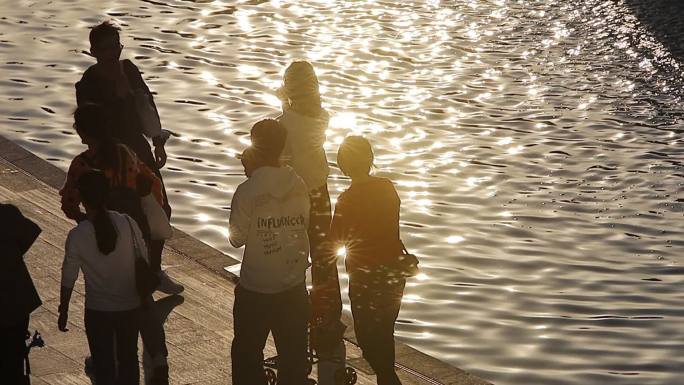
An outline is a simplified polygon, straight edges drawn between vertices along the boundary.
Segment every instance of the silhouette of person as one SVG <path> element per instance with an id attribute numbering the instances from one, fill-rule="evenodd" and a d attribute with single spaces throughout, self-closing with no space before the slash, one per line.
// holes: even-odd
<path id="1" fill-rule="evenodd" d="M 152 243 L 147 221 L 140 205 L 140 197 L 151 193 L 161 205 L 164 198 L 160 181 L 154 173 L 125 145 L 117 142 L 110 134 L 107 115 L 101 105 L 87 103 L 78 107 L 74 114 L 75 121 L 74 126 L 83 143 L 89 148 L 74 158 L 68 170 L 65 184 L 60 191 L 62 208 L 66 216 L 80 223 L 88 217 L 80 209 L 83 198 L 78 186 L 81 176 L 95 170 L 100 170 L 107 179 L 112 192 L 107 202 L 111 209 L 125 213 L 133 218 L 141 230 L 146 245 Z M 167 350 L 162 322 L 152 307 L 153 297 L 144 298 L 140 331 L 146 350 L 152 358 L 151 364 L 153 369 L 153 384 L 168 384 L 168 375 Z M 179 290 L 171 293 L 182 292 L 182 285 Z"/>
<path id="2" fill-rule="evenodd" d="M 89 37 L 91 54 L 97 59 L 97 63 L 88 68 L 83 75 L 80 81 L 76 83 L 76 94 L 77 104 L 94 103 L 102 105 L 111 120 L 112 134 L 117 140 L 131 149 L 141 161 L 147 165 L 157 176 L 162 183 L 163 205 L 164 210 L 170 219 L 171 211 L 160 170 L 167 158 L 164 145 L 168 136 L 166 131 L 162 130 L 157 111 L 152 94 L 142 77 L 138 68 L 129 59 L 119 60 L 123 47 L 120 41 L 119 28 L 106 21 L 91 29 Z M 161 257 L 164 244 L 164 240 L 152 240 L 150 244 L 151 267 L 156 271 L 161 271 Z M 175 294 L 182 291 L 182 287 L 163 272 L 160 276 L 160 290 L 169 294 Z M 155 147 L 153 155 L 146 136 L 150 137 Z"/>
<path id="3" fill-rule="evenodd" d="M 308 234 L 311 252 L 312 270 L 312 342 L 317 352 L 325 358 L 333 354 L 333 350 L 340 350 L 345 326 L 340 322 L 342 306 L 338 274 L 335 255 L 325 244 L 331 221 L 331 208 L 327 182 L 329 168 L 324 149 L 325 135 L 329 120 L 329 114 L 321 105 L 318 79 L 312 65 L 306 61 L 293 61 L 284 72 L 283 85 L 277 92 L 283 104 L 283 112 L 278 120 L 287 131 L 287 139 L 283 153 L 283 161 L 292 167 L 307 185 L 311 206 Z M 341 354 L 344 361 L 344 351 L 335 354 Z"/>
<path id="4" fill-rule="evenodd" d="M 349 279 L 349 293 L 356 335 L 364 357 L 376 373 L 378 385 L 396 385 L 401 384 L 394 370 L 395 355 L 394 344 L 394 325 L 398 315 L 406 279 L 394 277 L 389 268 L 397 264 L 399 258 L 403 253 L 403 248 L 399 235 L 400 200 L 392 182 L 388 179 L 369 175 L 374 157 L 370 143 L 361 136 L 348 136 L 340 146 L 337 157 L 337 162 L 342 172 L 351 178 L 351 186 L 338 197 L 331 226 L 331 240 L 334 245 L 344 246 L 346 250 L 345 264 Z"/>
<path id="5" fill-rule="evenodd" d="M 39 226 L 22 215 L 18 208 L 12 205 L 0 203 L 0 248 L 2 248 L 2 257 L 0 257 L 0 307 L 5 313 L 0 319 L 0 377 L 3 383 L 23 385 L 31 383 L 29 377 L 25 370 L 25 361 L 27 352 L 26 341 L 30 314 L 42 304 L 25 263 L 23 257 L 42 231 Z"/>
<path id="6" fill-rule="evenodd" d="M 145 246 L 136 249 L 135 244 L 143 245 L 142 233 L 134 220 L 127 215 L 107 210 L 106 205 L 109 192 L 109 181 L 101 171 L 90 171 L 80 176 L 77 186 L 86 210 L 86 218 L 68 233 L 62 271 L 58 326 L 59 330 L 67 332 L 69 302 L 79 271 L 83 272 L 85 283 L 85 329 L 95 370 L 95 379 L 98 385 L 139 385 L 139 371 L 137 351 L 137 341 L 140 323 L 141 301 L 135 283 L 136 254 L 140 252 L 142 259 L 149 260 Z"/>
<path id="7" fill-rule="evenodd" d="M 253 146 L 243 153 L 242 160 L 248 179 L 237 187 L 232 199 L 229 234 L 231 244 L 235 247 L 245 247 L 238 284 L 235 289 L 235 300 L 233 310 L 235 334 L 231 347 L 232 379 L 234 385 L 266 385 L 263 364 L 263 351 L 269 332 L 273 334 L 278 354 L 278 383 L 282 385 L 301 385 L 307 382 L 307 339 L 308 297 L 305 281 L 309 249 L 306 231 L 309 217 L 309 202 L 306 185 L 289 166 L 281 166 L 279 159 L 285 143 L 286 131 L 276 120 L 268 119 L 256 123 L 251 130 Z"/>
<path id="8" fill-rule="evenodd" d="M 111 134 L 107 115 L 102 105 L 87 103 L 78 107 L 74 113 L 74 127 L 81 140 L 88 148 L 73 159 L 68 170 L 64 186 L 60 189 L 61 203 L 61 208 L 67 217 L 79 222 L 85 219 L 86 215 L 81 209 L 80 205 L 82 201 L 77 185 L 79 178 L 85 173 L 94 169 L 102 170 L 110 182 L 110 187 L 116 190 L 123 188 L 127 188 L 134 192 L 133 196 L 129 197 L 131 201 L 139 201 L 139 197 L 151 192 L 159 204 L 163 206 L 164 198 L 161 182 L 155 173 L 150 170 L 127 146 L 117 141 Z M 142 211 L 138 210 L 127 210 L 127 213 L 133 217 L 141 228 L 146 239 L 149 243 L 149 229 L 147 221 Z"/>

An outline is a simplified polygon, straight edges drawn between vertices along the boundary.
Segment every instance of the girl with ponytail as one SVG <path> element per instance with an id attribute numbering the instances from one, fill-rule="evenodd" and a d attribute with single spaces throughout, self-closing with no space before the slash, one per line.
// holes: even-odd
<path id="1" fill-rule="evenodd" d="M 75 157 L 69 168 L 64 186 L 60 191 L 62 208 L 67 217 L 80 223 L 89 219 L 87 213 L 82 212 L 80 204 L 88 205 L 80 180 L 95 169 L 105 180 L 110 192 L 109 198 L 105 199 L 103 194 L 97 194 L 95 205 L 99 204 L 128 215 L 141 231 L 145 242 L 139 243 L 149 256 L 151 269 L 157 273 L 161 280 L 158 289 L 169 294 L 176 294 L 183 291 L 183 286 L 172 281 L 161 269 L 161 254 L 163 247 L 163 241 L 151 240 L 146 219 L 140 206 L 140 197 L 151 193 L 162 207 L 164 198 L 161 181 L 150 168 L 140 161 L 128 147 L 116 141 L 110 133 L 110 119 L 105 108 L 97 104 L 84 103 L 76 109 L 74 115 L 75 121 L 74 126 L 83 143 L 88 146 L 87 150 Z M 143 306 L 141 328 L 140 333 L 146 350 L 152 358 L 153 384 L 168 385 L 168 368 L 167 359 L 168 351 L 166 347 L 164 330 L 160 319 L 150 306 Z M 91 223 L 98 230 L 95 234 L 98 251 L 105 255 L 111 244 L 111 237 L 105 215 L 101 214 L 99 218 L 93 217 Z M 143 299 L 146 304 L 153 302 L 152 296 Z"/>
<path id="2" fill-rule="evenodd" d="M 79 178 L 78 187 L 87 210 L 88 206 L 92 215 L 92 223 L 94 227 L 95 237 L 98 250 L 105 255 L 110 254 L 115 248 L 118 235 L 106 209 L 106 203 L 109 191 L 107 178 L 101 172 L 92 171 Z"/>
<path id="3" fill-rule="evenodd" d="M 102 171 L 91 170 L 81 175 L 76 185 L 86 211 L 84 219 L 67 235 L 62 271 L 58 326 L 61 331 L 67 332 L 68 311 L 70 299 L 79 271 L 83 272 L 85 283 L 85 329 L 95 370 L 95 379 L 98 384 L 114 384 L 131 385 L 139 383 L 137 344 L 140 321 L 140 311 L 141 301 L 136 288 L 135 274 L 136 244 L 144 244 L 141 232 L 135 221 L 126 215 L 107 210 L 105 206 L 109 192 L 109 181 Z M 142 247 L 137 251 L 143 259 L 148 260 L 146 249 Z"/>
<path id="4" fill-rule="evenodd" d="M 167 206 L 161 180 L 150 167 L 140 160 L 130 148 L 116 140 L 111 131 L 111 118 L 108 114 L 108 110 L 99 104 L 83 103 L 74 112 L 75 121 L 74 126 L 83 144 L 89 148 L 74 158 L 69 168 L 66 181 L 60 192 L 62 210 L 68 218 L 79 222 L 86 217 L 80 208 L 81 198 L 76 186 L 79 177 L 88 170 L 99 169 L 106 176 L 114 196 L 109 203 L 111 209 L 127 213 L 137 221 L 147 241 L 152 268 L 158 275 L 160 279 L 158 290 L 168 294 L 178 294 L 184 290 L 183 286 L 172 280 L 165 272 L 161 271 L 161 259 L 164 241 L 150 239 L 147 221 L 139 206 L 134 204 L 141 197 L 145 196 L 151 192 L 161 207 Z M 127 193 L 121 196 L 122 191 Z"/>

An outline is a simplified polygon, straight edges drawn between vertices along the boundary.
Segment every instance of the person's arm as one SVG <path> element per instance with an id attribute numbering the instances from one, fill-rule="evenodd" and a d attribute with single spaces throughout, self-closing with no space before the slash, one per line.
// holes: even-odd
<path id="1" fill-rule="evenodd" d="M 80 81 L 75 84 L 77 105 L 81 106 L 86 103 L 100 103 L 98 90 L 99 88 L 96 82 L 93 74 L 92 69 L 88 69 L 83 75 Z"/>
<path id="2" fill-rule="evenodd" d="M 60 304 L 58 310 L 58 329 L 63 332 L 70 331 L 67 327 L 68 319 L 68 310 L 69 304 L 73 289 L 73 287 L 69 287 L 61 286 L 60 293 Z"/>
<path id="3" fill-rule="evenodd" d="M 343 247 L 347 250 L 347 255 L 349 255 L 349 249 L 352 244 L 353 220 L 353 207 L 350 203 L 348 197 L 345 193 L 341 193 L 338 197 L 335 207 L 329 235 L 329 244 L 327 245 L 328 253 L 336 258 L 339 249 Z"/>
<path id="4" fill-rule="evenodd" d="M 130 225 L 133 231 L 131 235 L 132 239 L 131 242 L 134 242 L 133 245 L 137 245 L 138 252 L 139 252 L 141 257 L 149 264 L 150 262 L 148 254 L 148 249 L 142 235 L 142 233 L 136 221 L 126 215 L 126 218 Z"/>
<path id="5" fill-rule="evenodd" d="M 81 156 L 77 156 L 72 162 L 67 173 L 65 184 L 59 192 L 61 199 L 61 208 L 67 218 L 74 220 L 78 223 L 86 218 L 86 214 L 80 209 L 81 198 L 77 188 L 77 182 L 81 175 L 90 169 L 81 158 Z"/>
<path id="6" fill-rule="evenodd" d="M 58 309 L 59 314 L 58 321 L 58 329 L 63 332 L 68 331 L 67 327 L 69 304 L 75 282 L 77 280 L 80 268 L 80 258 L 79 258 L 73 231 L 72 230 L 67 237 L 65 248 L 65 255 L 62 267 L 61 285 L 60 294 L 60 301 Z"/>
<path id="7" fill-rule="evenodd" d="M 150 191 L 153 195 L 159 204 L 163 207 L 164 203 L 164 196 L 162 190 L 162 183 L 158 176 L 145 164 L 139 160 L 139 170 L 142 175 L 151 183 L 150 187 Z"/>
<path id="8" fill-rule="evenodd" d="M 131 179 L 127 182 L 130 188 L 134 188 L 138 192 L 140 196 L 145 196 L 151 192 L 159 204 L 163 207 L 164 203 L 162 188 L 162 183 L 158 176 L 128 148 L 124 146 L 119 146 L 120 155 L 125 157 L 124 166 L 131 170 L 128 175 Z"/>
<path id="9" fill-rule="evenodd" d="M 349 237 L 349 224 L 347 221 L 349 208 L 346 201 L 344 194 L 343 194 L 338 197 L 330 227 L 329 239 L 334 252 L 336 252 L 339 247 L 346 245 Z"/>
<path id="10" fill-rule="evenodd" d="M 125 64 L 128 68 L 127 75 L 131 77 L 134 84 L 143 89 L 148 96 L 150 105 L 151 105 L 157 114 L 157 117 L 160 121 L 158 110 L 155 103 L 153 95 L 143 78 L 137 66 L 129 60 L 125 60 Z M 157 161 L 157 165 L 161 168 L 166 163 L 167 157 L 165 150 L 165 145 L 168 135 L 165 135 L 163 129 L 160 133 L 151 137 L 154 148 L 155 160 Z"/>
<path id="11" fill-rule="evenodd" d="M 238 248 L 246 244 L 250 228 L 251 212 L 250 203 L 243 194 L 243 185 L 239 185 L 233 196 L 231 204 L 231 211 L 229 219 L 229 239 L 232 246 Z"/>
<path id="12" fill-rule="evenodd" d="M 284 86 L 283 86 L 276 89 L 275 94 L 281 102 L 281 105 L 283 113 L 284 113 L 291 108 L 291 106 L 290 101 L 285 90 Z"/>
<path id="13" fill-rule="evenodd" d="M 326 139 L 326 130 L 328 129 L 329 121 L 329 116 L 327 111 L 323 110 L 320 117 L 319 117 L 321 124 L 314 127 L 310 130 L 310 144 L 308 144 L 314 148 L 323 149 Z"/>

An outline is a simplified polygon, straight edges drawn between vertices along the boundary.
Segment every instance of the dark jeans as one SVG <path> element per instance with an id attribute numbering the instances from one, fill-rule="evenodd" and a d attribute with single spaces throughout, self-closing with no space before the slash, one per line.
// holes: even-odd
<path id="1" fill-rule="evenodd" d="M 263 351 L 269 332 L 272 332 L 278 354 L 277 367 L 279 385 L 304 385 L 307 380 L 307 325 L 309 305 L 305 282 L 281 293 L 265 294 L 250 291 L 239 285 L 235 288 L 235 299 L 233 311 L 235 334 L 231 348 L 232 370 L 232 380 L 234 385 L 266 385 L 263 363 Z"/>
<path id="2" fill-rule="evenodd" d="M 376 373 L 378 385 L 397 385 L 401 384 L 394 369 L 395 356 L 394 337 L 394 325 L 399 313 L 405 283 L 405 279 L 390 279 L 370 274 L 364 274 L 360 276 L 351 274 L 349 284 L 349 292 L 356 336 L 364 357 Z"/>
<path id="3" fill-rule="evenodd" d="M 140 334 L 145 348 L 150 357 L 154 358 L 160 356 L 167 357 L 168 353 L 166 345 L 164 326 L 154 307 L 154 300 L 152 296 L 150 296 L 144 300 L 140 312 Z"/>
<path id="4" fill-rule="evenodd" d="M 150 266 L 153 271 L 161 271 L 161 259 L 164 246 L 165 242 L 164 240 L 149 240 L 149 252 Z M 163 197 L 164 201 L 163 208 L 169 219 L 171 218 L 171 209 L 163 180 L 161 174 L 160 170 L 153 161 L 153 165 L 150 166 L 161 182 L 162 192 Z"/>
<path id="5" fill-rule="evenodd" d="M 309 195 L 310 201 L 310 208 L 309 225 L 307 230 L 307 234 L 309 239 L 311 257 L 314 264 L 329 264 L 334 257 L 331 250 L 327 246 L 325 242 L 330 229 L 331 219 L 331 207 L 329 193 L 326 184 L 319 188 L 311 191 Z M 316 276 L 313 281 L 317 281 Z"/>
<path id="6" fill-rule="evenodd" d="M 139 385 L 139 371 L 137 351 L 137 346 L 139 318 L 140 313 L 138 309 L 127 311 L 110 312 L 85 309 L 85 330 L 95 370 L 95 379 L 98 385 Z"/>
<path id="7" fill-rule="evenodd" d="M 333 350 L 338 348 L 343 336 L 339 329 L 342 307 L 341 297 L 337 264 L 336 250 L 333 250 L 327 238 L 329 233 L 331 221 L 331 206 L 327 184 L 309 192 L 310 206 L 309 226 L 307 232 L 309 240 L 312 265 L 311 273 L 312 277 L 312 320 L 313 334 L 317 337 L 312 341 L 314 349 L 320 354 L 333 354 Z"/>
<path id="8" fill-rule="evenodd" d="M 29 322 L 29 318 L 27 317 L 13 325 L 0 328 L 0 382 L 10 384 L 16 384 L 20 385 L 29 384 L 29 378 L 24 372 L 24 368 L 26 349 L 25 341 Z"/>
<path id="9" fill-rule="evenodd" d="M 165 244 L 165 240 L 148 240 L 149 245 L 148 250 L 149 257 L 150 267 L 154 272 L 161 272 L 161 261 L 163 249 Z"/>
<path id="10" fill-rule="evenodd" d="M 145 348 L 152 358 L 162 356 L 167 358 L 168 354 L 162 321 L 154 310 L 154 300 L 151 295 L 143 301 L 141 312 L 140 334 Z M 156 272 L 161 271 L 161 259 L 165 241 L 163 240 L 150 240 L 146 240 L 148 247 L 148 254 L 151 269 Z M 171 209 L 166 191 L 160 171 L 152 154 L 148 146 L 146 150 L 146 156 L 140 157 L 154 172 L 162 183 L 162 193 L 164 201 L 163 208 L 169 219 L 171 216 Z"/>
<path id="11" fill-rule="evenodd" d="M 341 313 L 341 299 L 337 267 L 336 252 L 327 241 L 331 222 L 331 206 L 327 184 L 310 192 L 310 213 L 307 233 L 309 240 L 312 265 L 311 269 L 313 290 L 318 302 L 314 316 L 323 316 L 327 321 L 340 319 Z"/>

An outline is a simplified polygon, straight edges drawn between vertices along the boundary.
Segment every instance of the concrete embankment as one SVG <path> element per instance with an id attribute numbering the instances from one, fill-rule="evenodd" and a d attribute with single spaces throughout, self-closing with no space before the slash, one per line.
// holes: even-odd
<path id="1" fill-rule="evenodd" d="M 83 360 L 89 354 L 83 323 L 84 287 L 82 277 L 77 283 L 72 300 L 69 323 L 70 332 L 62 333 L 57 330 L 57 308 L 59 301 L 60 279 L 65 237 L 74 224 L 65 218 L 60 209 L 58 190 L 64 180 L 66 173 L 0 135 L 0 202 L 15 204 L 28 217 L 40 225 L 43 232 L 26 256 L 26 261 L 44 305 L 32 315 L 30 329 L 41 331 L 47 346 L 31 350 L 32 384 L 91 384 L 83 369 Z M 239 262 L 176 228 L 173 239 L 168 242 L 164 252 L 164 266 L 169 274 L 184 285 L 186 289 L 182 296 L 157 297 L 156 307 L 165 319 L 172 384 L 230 384 L 230 343 L 233 337 L 232 306 L 236 277 L 223 269 Z M 397 343 L 397 359 L 398 373 L 404 384 L 485 385 L 489 383 L 401 343 Z M 356 368 L 360 385 L 374 384 L 375 380 L 355 343 L 351 326 L 346 333 L 347 342 L 348 364 Z M 269 341 L 266 355 L 275 355 L 274 345 Z"/>

